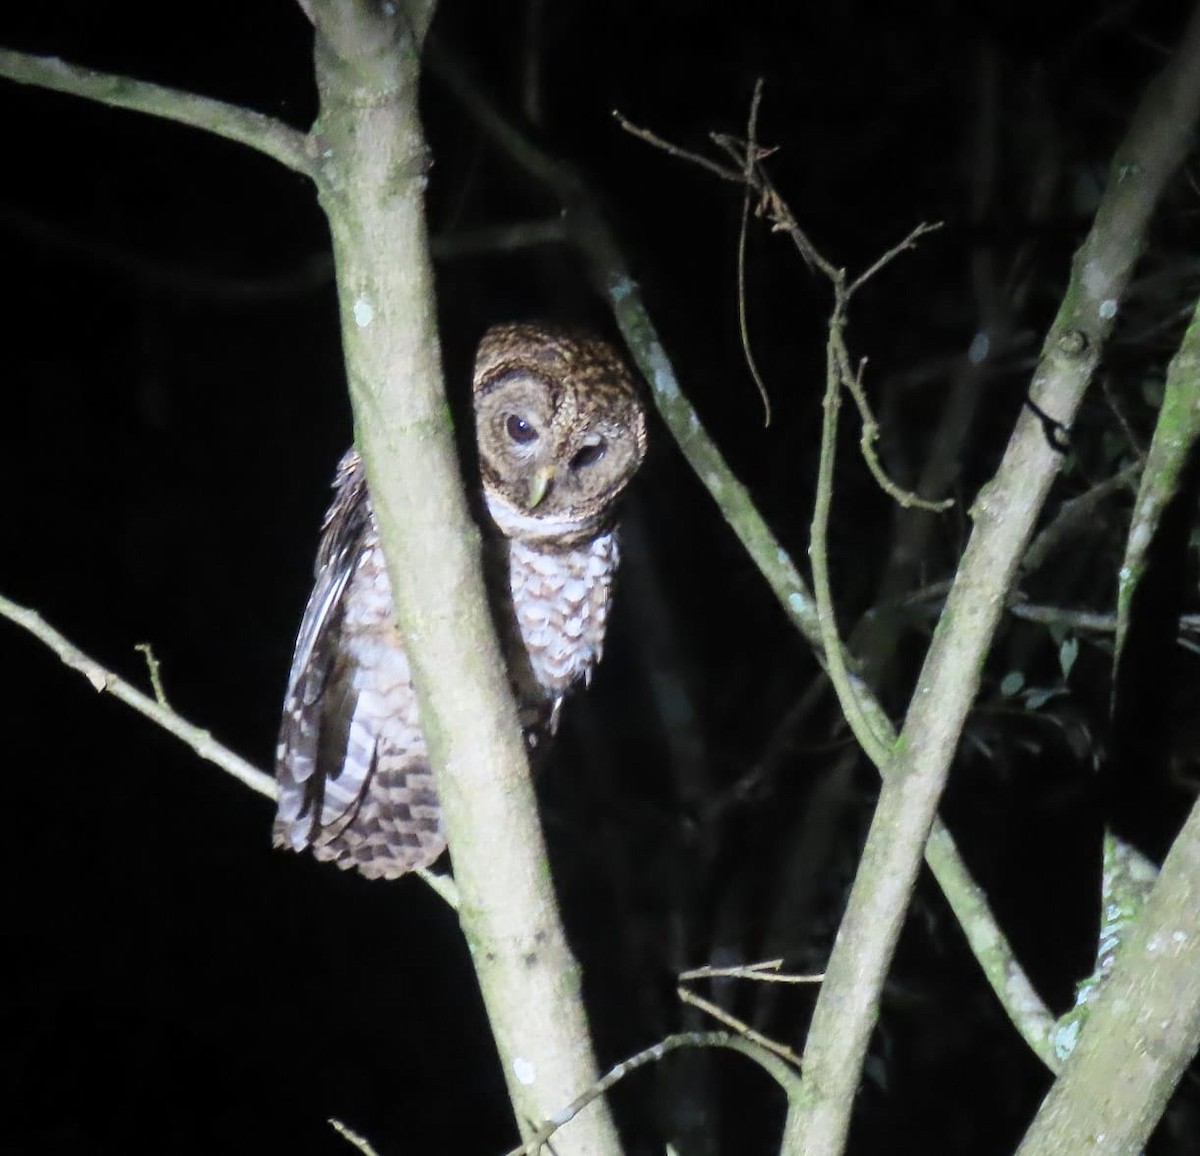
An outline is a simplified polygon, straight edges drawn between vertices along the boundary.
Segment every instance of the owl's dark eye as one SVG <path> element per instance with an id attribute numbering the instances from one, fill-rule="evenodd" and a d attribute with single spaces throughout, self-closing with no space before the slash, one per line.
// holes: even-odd
<path id="1" fill-rule="evenodd" d="M 528 444 L 536 440 L 539 436 L 537 430 L 526 420 L 515 414 L 510 414 L 506 420 L 505 427 L 507 433 L 511 440 L 519 444 Z"/>
<path id="2" fill-rule="evenodd" d="M 604 441 L 584 445 L 571 460 L 572 467 L 576 469 L 585 468 L 598 462 L 604 455 L 607 449 Z"/>

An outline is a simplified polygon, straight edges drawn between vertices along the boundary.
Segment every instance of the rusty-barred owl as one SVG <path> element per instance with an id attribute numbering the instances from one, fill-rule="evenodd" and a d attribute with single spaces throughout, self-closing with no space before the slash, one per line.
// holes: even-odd
<path id="1" fill-rule="evenodd" d="M 577 681 L 588 681 L 602 649 L 618 552 L 613 525 L 617 500 L 645 455 L 645 417 L 628 370 L 607 343 L 536 325 L 514 324 L 490 328 L 478 346 L 472 394 L 485 505 L 499 532 L 507 580 L 492 598 L 523 718 L 531 727 L 553 730 L 564 694 Z M 434 861 L 446 844 L 403 640 L 394 622 L 391 591 L 361 461 L 353 449 L 339 463 L 333 502 L 325 518 L 313 589 L 300 627 L 284 707 L 276 759 L 279 799 L 274 829 L 275 845 L 313 853 L 371 878 L 392 878 Z"/>

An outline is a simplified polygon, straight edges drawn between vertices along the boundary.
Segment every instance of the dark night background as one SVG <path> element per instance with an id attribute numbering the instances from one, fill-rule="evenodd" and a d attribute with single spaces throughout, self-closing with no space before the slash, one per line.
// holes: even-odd
<path id="1" fill-rule="evenodd" d="M 785 545 L 804 561 L 815 465 L 827 293 L 780 240 L 752 231 L 748 275 L 749 324 L 776 414 L 768 430 L 738 343 L 735 262 L 740 193 L 620 132 L 611 109 L 697 151 L 711 130 L 741 133 L 755 77 L 767 82 L 760 129 L 778 186 L 826 256 L 858 270 L 924 219 L 946 224 L 863 292 L 849 336 L 883 417 L 888 468 L 914 485 L 952 398 L 968 409 L 941 488 L 960 503 L 925 527 L 919 557 L 895 555 L 904 524 L 872 484 L 845 435 L 832 546 L 841 616 L 889 709 L 900 714 L 937 605 L 928 599 L 884 631 L 867 610 L 949 576 L 966 533 L 969 498 L 995 467 L 1115 145 L 1142 88 L 1177 40 L 1187 9 L 1180 3 L 953 4 L 691 5 L 671 1 L 443 3 L 434 34 L 503 109 L 583 174 L 620 235 L 690 398 Z M 145 686 L 139 642 L 152 642 L 174 708 L 265 768 L 334 463 L 350 437 L 326 229 L 309 184 L 256 153 L 185 128 L 0 81 L 3 257 L 0 592 L 33 607 L 97 659 Z M 5 737 L 3 1151 L 37 1153 L 348 1153 L 324 1119 L 339 1116 L 386 1152 L 499 1153 L 515 1135 L 454 915 L 418 881 L 377 885 L 270 850 L 271 806 L 87 683 L 15 626 L 0 622 Z M 810 655 L 659 425 L 654 450 L 627 509 L 627 559 L 608 654 L 591 693 L 575 699 L 540 788 L 551 851 L 605 1066 L 683 1026 L 705 1026 L 674 1000 L 674 975 L 683 967 L 784 955 L 794 970 L 820 970 L 876 790 L 873 773 L 857 763 Z M 998 687 L 1015 670 L 1030 690 L 1062 690 L 1056 646 L 1043 627 L 1006 623 L 943 810 L 1047 1002 L 1064 1011 L 1094 952 L 1099 819 L 1115 797 L 1138 843 L 1160 857 L 1190 802 L 1196 660 L 1176 646 L 1146 644 L 1140 727 L 1107 718 L 1109 653 L 1086 637 L 1067 692 L 1043 703 Z M 923 880 L 892 975 L 856 1118 L 853 1152 L 1009 1153 L 1044 1094 L 1049 1078 L 1003 1018 L 931 880 Z M 307 129 L 315 112 L 310 29 L 291 2 L 160 5 L 138 0 L 49 0 L 0 13 L 0 44 L 236 101 Z M 461 404 L 474 340 L 492 320 L 544 316 L 610 327 L 581 263 L 565 245 L 482 253 L 470 243 L 487 226 L 555 216 L 555 202 L 493 149 L 432 77 L 422 98 L 432 151 L 430 226 L 460 251 L 438 263 L 442 333 L 452 391 Z M 1168 195 L 1129 317 L 1080 418 L 1076 447 L 1049 509 L 1116 470 L 1154 427 L 1153 393 L 1196 290 L 1196 185 L 1186 173 Z M 631 1151 L 771 1152 L 780 1120 L 776 1091 L 736 1056 L 691 1056 L 621 1087 L 615 1103 Z M 1109 610 L 1129 497 L 1106 505 L 1075 548 L 1054 556 L 1025 589 L 1036 602 Z M 812 993 L 718 991 L 741 1016 L 799 1048 Z M 1154 1150 L 1196 1151 L 1188 1082 Z M 987 323 L 996 356 L 956 395 L 967 347 Z M 1196 587 L 1184 514 L 1170 621 Z M 1140 773 L 1099 791 L 1116 751 Z M 540 70 L 540 102 L 523 103 L 533 61 Z"/>

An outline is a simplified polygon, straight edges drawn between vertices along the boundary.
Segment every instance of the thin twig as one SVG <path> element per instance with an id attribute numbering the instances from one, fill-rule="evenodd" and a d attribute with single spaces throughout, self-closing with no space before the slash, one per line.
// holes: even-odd
<path id="1" fill-rule="evenodd" d="M 1101 378 L 1101 389 L 1108 407 L 1120 426 L 1129 447 L 1140 466 L 1144 466 L 1147 458 L 1147 448 L 1143 443 L 1142 439 L 1134 429 L 1124 405 L 1113 389 L 1111 379 L 1106 375 Z"/>
<path id="2" fill-rule="evenodd" d="M 161 676 L 161 666 L 153 651 L 151 644 L 147 643 L 135 644 L 134 649 L 143 654 L 146 662 L 151 683 L 157 703 L 162 706 L 170 708 L 166 697 Z"/>
<path id="3" fill-rule="evenodd" d="M 1086 530 L 1095 525 L 1097 507 L 1113 495 L 1124 490 L 1132 497 L 1136 494 L 1138 480 L 1142 471 L 1142 463 L 1135 462 L 1076 497 L 1062 502 L 1052 520 L 1040 531 L 1026 550 L 1021 563 L 1022 574 L 1028 575 L 1038 570 L 1056 549 L 1069 539 L 1072 534 Z"/>
<path id="4" fill-rule="evenodd" d="M 431 240 L 431 252 L 435 259 L 443 261 L 472 256 L 482 253 L 509 253 L 528 248 L 562 243 L 568 239 L 568 229 L 560 215 L 552 218 L 513 222 L 509 224 L 440 234 Z"/>
<path id="5" fill-rule="evenodd" d="M 823 973 L 806 975 L 778 974 L 778 969 L 782 967 L 784 960 L 780 958 L 741 966 L 725 967 L 706 966 L 681 972 L 678 977 L 681 981 L 706 978 L 738 978 L 759 982 L 791 984 L 819 983 L 824 977 Z"/>
<path id="6" fill-rule="evenodd" d="M 833 494 L 833 484 L 841 390 L 845 388 L 856 401 L 863 423 L 862 452 L 883 486 L 891 492 L 893 485 L 883 474 L 872 446 L 879 430 L 862 388 L 863 363 L 852 371 L 845 339 L 848 308 L 853 291 L 911 245 L 928 227 L 920 226 L 871 265 L 870 269 L 848 286 L 842 269 L 831 280 L 835 302 L 828 326 L 824 411 L 816 493 L 810 532 L 810 553 L 814 591 L 818 604 L 828 672 L 847 721 L 869 759 L 882 771 L 889 761 L 894 735 L 890 727 L 880 728 L 866 708 L 858 685 L 850 679 L 837 623 L 828 564 L 828 532 Z M 901 504 L 922 504 L 923 500 L 894 487 Z M 780 219 L 793 220 L 790 209 L 781 203 Z"/>
<path id="7" fill-rule="evenodd" d="M 914 248 L 920 239 L 942 228 L 942 222 L 924 222 L 912 229 L 908 235 L 878 258 L 862 273 L 846 287 L 845 295 L 848 302 L 857 291 L 901 254 Z"/>
<path id="8" fill-rule="evenodd" d="M 1016 601 L 1007 606 L 1008 613 L 1017 618 L 1041 624 L 1060 626 L 1075 631 L 1085 631 L 1103 634 L 1111 634 L 1116 632 L 1118 621 L 1116 614 L 1077 610 L 1061 607 L 1040 605 Z"/>
<path id="9" fill-rule="evenodd" d="M 727 168 L 698 153 L 683 148 L 666 141 L 649 130 L 636 125 L 630 121 L 618 110 L 613 110 L 613 116 L 623 130 L 675 158 L 696 165 L 723 180 L 733 183 L 742 184 L 745 180 L 745 174 L 737 168 Z"/>
<path id="10" fill-rule="evenodd" d="M 55 57 L 42 57 L 0 48 L 0 77 L 88 99 L 105 105 L 143 112 L 163 119 L 199 128 L 225 139 L 248 146 L 272 158 L 296 172 L 317 179 L 317 164 L 307 135 L 271 117 L 237 105 L 120 75 L 82 68 Z"/>
<path id="11" fill-rule="evenodd" d="M 678 985 L 677 994 L 680 1000 L 701 1010 L 748 1040 L 768 1050 L 798 1068 L 800 1067 L 800 1057 L 790 1048 L 760 1033 L 741 1020 L 710 1001 L 698 995 L 683 985 Z"/>
<path id="12" fill-rule="evenodd" d="M 939 228 L 940 224 L 920 224 L 852 281 L 847 282 L 846 273 L 822 256 L 807 236 L 761 165 L 768 153 L 757 146 L 754 133 L 760 89 L 756 86 L 750 115 L 751 137 L 743 143 L 725 134 L 712 134 L 714 143 L 739 163 L 739 175 L 748 195 L 751 190 L 759 197 L 758 213 L 772 221 L 773 230 L 788 233 L 805 263 L 827 277 L 835 291 L 835 305 L 829 328 L 835 335 L 830 348 L 838 367 L 839 383 L 852 394 L 864 425 L 860 446 L 873 477 L 885 492 L 902 506 L 939 512 L 950 507 L 953 501 L 930 501 L 898 485 L 888 475 L 874 449 L 880 432 L 861 384 L 862 363 L 857 372 L 853 370 L 844 337 L 847 307 L 854 293 L 905 250 L 912 248 L 920 237 Z M 727 180 L 732 172 L 704 157 L 669 143 L 650 131 L 636 126 L 619 114 L 614 114 L 625 131 L 675 157 L 695 164 Z M 739 257 L 739 300 L 744 302 L 743 266 Z M 749 348 L 743 324 L 743 344 Z M 739 244 L 739 254 L 744 254 L 744 244 Z M 756 373 L 756 383 L 764 390 Z"/>
<path id="13" fill-rule="evenodd" d="M 839 308 L 828 326 L 826 383 L 817 484 L 810 532 L 810 560 L 828 672 L 846 720 L 866 755 L 881 773 L 888 764 L 894 736 L 890 727 L 878 728 L 866 709 L 858 686 L 851 681 L 837 623 L 828 563 L 828 530 L 833 492 L 833 474 L 842 378 L 837 356 L 841 320 Z M 840 286 L 835 286 L 841 306 Z"/>
<path id="14" fill-rule="evenodd" d="M 327 1122 L 345 1139 L 365 1156 L 377 1156 L 376 1151 L 368 1141 L 336 1118 L 330 1117 Z"/>
<path id="15" fill-rule="evenodd" d="M 876 447 L 880 432 L 879 425 L 867 398 L 863 382 L 866 359 L 861 359 L 857 367 L 852 369 L 845 333 L 848 323 L 848 309 L 854 293 L 902 253 L 914 247 L 919 238 L 940 228 L 940 224 L 922 223 L 915 227 L 905 238 L 882 255 L 850 284 L 846 285 L 844 271 L 839 270 L 831 280 L 835 293 L 835 308 L 829 323 L 831 341 L 830 346 L 841 384 L 851 396 L 859 413 L 862 428 L 860 450 L 876 483 L 900 506 L 934 512 L 943 512 L 955 504 L 952 499 L 935 500 L 924 498 L 912 491 L 900 486 L 888 475 L 879 459 Z M 791 222 L 788 228 L 797 228 L 789 208 L 781 202 L 781 219 Z"/>
<path id="16" fill-rule="evenodd" d="M 737 249 L 738 318 L 741 341 L 746 363 L 762 400 L 764 411 L 764 428 L 770 426 L 772 410 L 766 385 L 755 361 L 750 342 L 746 303 L 746 252 L 752 194 L 751 177 L 757 150 L 756 140 L 757 122 L 763 87 L 763 79 L 759 78 L 756 83 L 748 117 L 747 140 L 743 172 L 745 183 Z"/>

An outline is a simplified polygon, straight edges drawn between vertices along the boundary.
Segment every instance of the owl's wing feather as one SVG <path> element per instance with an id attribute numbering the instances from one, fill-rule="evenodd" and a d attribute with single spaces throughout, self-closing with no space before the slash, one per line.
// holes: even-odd
<path id="1" fill-rule="evenodd" d="M 347 588 L 364 551 L 370 512 L 359 458 L 351 450 L 339 464 L 334 501 L 325 517 L 313 588 L 300 625 L 287 689 L 276 756 L 276 775 L 280 791 L 275 838 L 299 851 L 311 843 L 319 828 L 330 826 L 352 809 L 364 782 L 340 784 L 332 791 L 328 785 L 342 774 L 347 736 L 356 696 L 342 638 Z"/>
<path id="2" fill-rule="evenodd" d="M 315 582 L 299 632 L 286 698 L 276 763 L 279 799 L 275 830 L 275 844 L 297 850 L 311 848 L 316 857 L 373 877 L 393 877 L 433 861 L 445 847 L 432 773 L 419 723 L 409 661 L 393 619 L 392 597 L 360 459 L 352 450 L 339 463 L 334 500 L 324 522 Z"/>
<path id="3" fill-rule="evenodd" d="M 298 634 L 288 686 L 288 698 L 299 685 L 305 685 L 307 703 L 315 702 L 324 687 L 321 681 L 307 678 L 309 663 L 324 667 L 320 661 L 322 646 L 336 650 L 336 637 L 343 607 L 343 595 L 366 546 L 366 535 L 371 515 L 361 460 L 352 449 L 340 460 L 334 484 L 335 498 L 324 518 L 319 549 L 314 571 L 315 581 Z"/>

